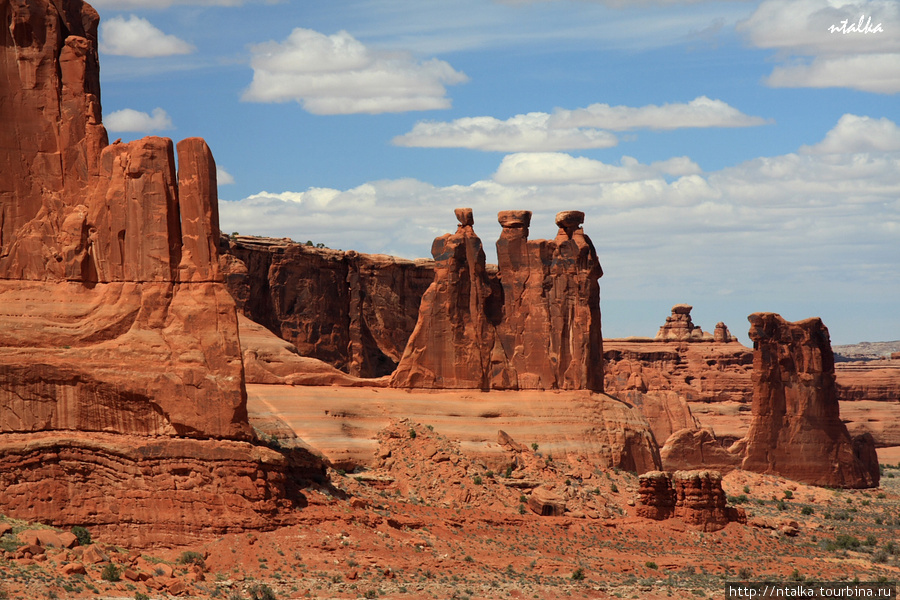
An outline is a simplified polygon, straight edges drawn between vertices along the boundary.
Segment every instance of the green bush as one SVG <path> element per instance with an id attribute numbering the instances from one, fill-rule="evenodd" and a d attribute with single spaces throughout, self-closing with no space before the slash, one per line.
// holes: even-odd
<path id="1" fill-rule="evenodd" d="M 812 507 L 808 506 L 804 506 L 801 510 L 801 514 L 806 515 L 810 515 L 814 513 L 814 509 Z"/>
<path id="2" fill-rule="evenodd" d="M 85 528 L 81 526 L 76 526 L 72 528 L 71 533 L 75 535 L 79 543 L 79 545 L 84 546 L 90 545 L 92 541 L 90 532 Z"/>
<path id="3" fill-rule="evenodd" d="M 177 561 L 178 564 L 187 565 L 197 565 L 205 569 L 205 561 L 203 556 L 201 553 L 194 551 L 184 551 Z"/>
<path id="4" fill-rule="evenodd" d="M 118 566 L 113 563 L 108 563 L 103 567 L 101 574 L 101 578 L 107 581 L 114 582 L 120 581 L 121 575 L 121 571 Z"/>
<path id="5" fill-rule="evenodd" d="M 248 590 L 250 594 L 250 600 L 278 600 L 273 590 L 267 584 L 255 584 Z"/>
<path id="6" fill-rule="evenodd" d="M 645 563 L 645 567 L 649 569 L 654 569 L 654 570 L 658 569 L 658 564 L 652 561 L 648 561 Z"/>
<path id="7" fill-rule="evenodd" d="M 584 580 L 586 576 L 583 568 L 579 567 L 571 574 L 571 579 L 575 581 L 580 581 Z"/>

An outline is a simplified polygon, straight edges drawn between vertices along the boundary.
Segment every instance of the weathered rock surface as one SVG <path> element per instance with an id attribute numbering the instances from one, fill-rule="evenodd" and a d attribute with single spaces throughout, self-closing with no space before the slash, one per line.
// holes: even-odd
<path id="1" fill-rule="evenodd" d="M 642 517 L 657 520 L 676 518 L 703 531 L 717 531 L 723 528 L 730 522 L 746 523 L 746 515 L 742 509 L 727 506 L 726 496 L 722 488 L 722 477 L 717 471 L 691 470 L 671 473 L 658 471 L 646 473 L 640 476 L 639 482 L 637 514 Z"/>
<path id="2" fill-rule="evenodd" d="M 751 390 L 752 350 L 735 341 L 727 343 L 697 342 L 656 342 L 648 338 L 604 339 L 605 379 L 605 391 L 613 395 L 621 395 L 635 389 L 644 393 L 673 392 L 689 402 L 712 402 L 733 401 L 750 403 L 752 396 Z"/>
<path id="3" fill-rule="evenodd" d="M 729 451 L 721 445 L 710 429 L 686 428 L 673 433 L 665 442 L 659 452 L 664 469 L 671 471 L 698 469 L 711 469 L 727 475 L 729 471 L 741 467 L 742 457 Z"/>
<path id="4" fill-rule="evenodd" d="M 871 437 L 854 442 L 840 418 L 835 382 L 834 360 L 827 328 L 818 317 L 790 324 L 775 313 L 755 313 L 748 317 L 751 324 L 750 336 L 754 343 L 753 402 L 753 417 L 747 437 L 739 442 L 737 450 L 743 451 L 742 469 L 763 473 L 776 474 L 809 484 L 836 487 L 858 488 L 878 486 L 879 470 Z"/>
<path id="5" fill-rule="evenodd" d="M 471 209 L 457 209 L 458 231 L 435 239 L 431 252 L 435 259 L 435 277 L 422 299 L 417 324 L 390 385 L 411 388 L 536 389 L 584 389 L 603 391 L 602 348 L 598 278 L 603 274 L 593 246 L 580 226 L 585 216 L 576 210 L 557 214 L 558 236 L 553 240 L 527 240 L 530 211 L 502 211 L 498 218 L 504 229 L 498 242 L 498 274 L 496 280 L 487 272 L 481 240 L 474 234 Z"/>
<path id="6" fill-rule="evenodd" d="M 155 525 L 168 533 L 264 526 L 275 509 L 291 503 L 283 481 L 290 463 L 242 441 L 255 439 L 248 420 L 236 311 L 219 273 L 216 167 L 204 140 L 193 137 L 178 143 L 178 170 L 172 140 L 154 137 L 110 146 L 101 121 L 96 12 L 80 0 L 4 0 L 0 4 L 0 80 L 0 165 L 0 462 L 4 477 L 0 501 L 5 514 L 66 524 L 108 523 Z"/>
<path id="7" fill-rule="evenodd" d="M 41 516 L 43 521 L 60 527 L 87 526 L 115 534 L 120 543 L 181 543 L 204 535 L 258 529 L 269 529 L 292 522 L 291 509 L 303 505 L 303 497 L 297 488 L 297 478 L 324 480 L 323 463 L 308 453 L 295 452 L 290 455 L 240 441 L 157 438 L 110 434 L 56 433 L 47 432 L 32 434 L 7 434 L 0 437 L 0 503 L 7 514 Z"/>
<path id="8" fill-rule="evenodd" d="M 301 356 L 318 359 L 355 377 L 378 377 L 389 374 L 395 369 L 415 325 L 421 298 L 433 279 L 433 263 L 429 260 L 411 261 L 384 255 L 373 255 L 319 248 L 295 243 L 289 240 L 243 236 L 221 237 L 221 261 L 226 285 L 242 313 L 296 347 Z"/>
<path id="9" fill-rule="evenodd" d="M 699 421 L 693 416 L 687 402 L 676 393 L 669 391 L 663 391 L 652 393 L 643 393 L 637 390 L 630 390 L 616 397 L 638 408 L 647 420 L 658 444 L 662 446 L 673 433 L 685 429 L 698 429 L 700 425 Z"/>
<path id="10" fill-rule="evenodd" d="M 273 385 L 248 385 L 248 404 L 251 422 L 264 433 L 279 436 L 286 429 L 338 468 L 373 467 L 378 433 L 396 420 L 403 419 L 429 425 L 449 439 L 459 440 L 462 452 L 485 463 L 497 472 L 502 472 L 508 463 L 508 445 L 498 443 L 498 429 L 528 448 L 537 443 L 540 452 L 558 464 L 584 462 L 588 470 L 617 468 L 640 473 L 660 468 L 658 449 L 646 420 L 637 409 L 608 396 L 587 391 L 477 391 L 374 389 L 319 386 L 303 388 Z"/>

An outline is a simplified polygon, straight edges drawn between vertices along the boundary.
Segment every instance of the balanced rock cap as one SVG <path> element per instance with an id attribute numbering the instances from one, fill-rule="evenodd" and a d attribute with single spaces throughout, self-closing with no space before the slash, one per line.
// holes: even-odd
<path id="1" fill-rule="evenodd" d="M 556 214 L 556 223 L 558 227 L 565 229 L 570 227 L 573 228 L 577 227 L 583 223 L 585 215 L 583 211 L 563 211 Z"/>
<path id="2" fill-rule="evenodd" d="M 532 212 L 527 210 L 507 210 L 498 212 L 498 222 L 505 228 L 529 228 L 532 215 Z"/>
<path id="3" fill-rule="evenodd" d="M 457 219 L 462 226 L 472 226 L 474 223 L 473 208 L 456 208 L 454 212 Z"/>

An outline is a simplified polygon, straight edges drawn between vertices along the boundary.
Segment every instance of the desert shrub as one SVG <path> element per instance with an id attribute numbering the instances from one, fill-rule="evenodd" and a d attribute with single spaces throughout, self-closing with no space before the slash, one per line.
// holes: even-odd
<path id="1" fill-rule="evenodd" d="M 71 533 L 75 535 L 79 543 L 79 545 L 84 546 L 90 545 L 92 542 L 91 534 L 87 529 L 82 526 L 75 526 L 71 529 Z"/>
<path id="2" fill-rule="evenodd" d="M 801 582 L 805 580 L 805 577 L 801 574 L 799 573 L 798 569 L 795 568 L 789 577 L 791 581 L 796 581 Z"/>
<path id="3" fill-rule="evenodd" d="M 107 581 L 114 582 L 120 581 L 121 576 L 121 572 L 118 566 L 113 563 L 107 563 L 104 567 L 101 572 L 101 578 Z"/>
<path id="4" fill-rule="evenodd" d="M 860 541 L 854 536 L 846 534 L 838 534 L 834 540 L 827 543 L 826 548 L 827 550 L 832 551 L 839 549 L 854 549 L 860 547 Z"/>
<path id="5" fill-rule="evenodd" d="M 417 436 L 417 434 L 415 430 L 411 428 L 409 431 L 409 435 L 410 439 L 415 439 Z"/>
<path id="6" fill-rule="evenodd" d="M 571 579 L 575 581 L 580 581 L 584 580 L 586 576 L 583 568 L 579 567 L 571 574 Z"/>
<path id="7" fill-rule="evenodd" d="M 812 507 L 808 506 L 804 506 L 801 510 L 801 514 L 806 515 L 810 515 L 814 513 L 814 509 Z"/>
<path id="8" fill-rule="evenodd" d="M 873 546 L 877 545 L 877 539 L 875 535 L 869 534 L 866 538 L 863 544 L 867 546 Z"/>
<path id="9" fill-rule="evenodd" d="M 742 494 L 735 496 L 728 496 L 727 501 L 732 504 L 739 504 L 748 502 L 748 498 L 746 494 Z"/>
<path id="10" fill-rule="evenodd" d="M 645 563 L 645 567 L 649 569 L 658 569 L 658 564 L 652 561 L 648 561 Z"/>
<path id="11" fill-rule="evenodd" d="M 197 565 L 202 568 L 205 568 L 205 563 L 203 555 L 201 553 L 194 551 L 184 551 L 177 561 L 178 564 L 187 565 Z"/>
<path id="12" fill-rule="evenodd" d="M 476 475 L 473 479 L 473 483 L 476 485 L 482 485 L 483 481 L 481 476 L 480 475 Z"/>
<path id="13" fill-rule="evenodd" d="M 743 491 L 745 494 L 749 494 L 750 492 L 750 488 L 747 484 L 743 487 Z"/>
<path id="14" fill-rule="evenodd" d="M 611 483 L 610 489 L 611 493 L 618 493 L 619 491 L 618 487 L 617 486 L 614 482 L 612 485 Z"/>
<path id="15" fill-rule="evenodd" d="M 250 600 L 278 600 L 273 590 L 267 584 L 255 584 L 250 587 L 248 591 L 250 594 Z"/>
<path id="16" fill-rule="evenodd" d="M 140 592 L 136 592 L 135 595 L 135 599 L 133 600 L 150 600 L 150 596 L 144 593 Z"/>
<path id="17" fill-rule="evenodd" d="M 535 442 L 531 444 L 532 449 L 536 452 L 540 446 Z"/>
<path id="18" fill-rule="evenodd" d="M 793 497 L 793 492 L 789 489 L 784 491 L 784 498 L 787 499 L 792 499 Z"/>

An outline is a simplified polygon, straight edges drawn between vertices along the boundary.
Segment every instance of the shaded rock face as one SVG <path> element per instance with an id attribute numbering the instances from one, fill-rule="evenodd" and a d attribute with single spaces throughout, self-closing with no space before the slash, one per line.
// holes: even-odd
<path id="1" fill-rule="evenodd" d="M 598 280 L 602 272 L 594 247 L 581 228 L 584 213 L 569 211 L 557 214 L 558 236 L 553 240 L 528 241 L 529 211 L 502 211 L 498 217 L 503 229 L 498 245 L 498 273 L 496 278 L 487 272 L 481 240 L 474 234 L 471 209 L 457 209 L 458 231 L 435 239 L 432 250 L 435 261 L 435 276 L 420 305 L 418 322 L 392 380 L 393 387 L 505 389 L 603 389 L 602 354 Z"/>
<path id="2" fill-rule="evenodd" d="M 221 240 L 221 262 L 226 284 L 240 311 L 296 347 L 301 356 L 318 359 L 355 377 L 377 377 L 389 374 L 395 369 L 415 324 L 422 295 L 433 280 L 432 261 L 411 261 L 383 255 L 372 255 L 315 248 L 280 239 L 234 236 L 230 239 L 223 236 Z"/>
<path id="3" fill-rule="evenodd" d="M 730 522 L 746 523 L 746 515 L 742 509 L 727 506 L 726 496 L 721 485 L 721 475 L 714 471 L 695 471 L 677 471 L 671 474 L 659 471 L 648 472 L 640 476 L 639 482 L 637 514 L 642 517 L 657 520 L 672 518 L 678 518 L 687 524 L 703 531 L 719 531 Z"/>
<path id="4" fill-rule="evenodd" d="M 748 316 L 751 326 L 749 334 L 754 343 L 753 400 L 753 417 L 747 437 L 737 443 L 743 452 L 743 470 L 775 474 L 809 484 L 836 487 L 859 488 L 878 486 L 879 470 L 872 439 L 860 439 L 854 443 L 840 417 L 835 382 L 834 359 L 827 329 L 820 319 L 814 318 L 792 323 L 773 313 L 756 313 Z"/>
<path id="5" fill-rule="evenodd" d="M 275 457 L 253 457 L 253 434 L 249 424 L 235 308 L 219 274 L 216 172 L 213 156 L 203 139 L 189 138 L 178 143 L 155 137 L 110 146 L 101 121 L 96 11 L 79 0 L 0 0 L 0 71 L 0 254 L 0 465 L 5 477 L 0 498 L 4 513 L 68 525 L 115 519 L 132 525 L 181 524 L 184 530 L 216 525 L 223 530 L 261 525 L 274 506 L 287 502 L 284 485 L 264 489 L 261 480 L 287 470 Z M 228 509 L 207 518 L 198 516 L 226 484 L 233 486 Z M 144 476 L 135 486 L 113 474 L 119 468 Z M 148 444 L 146 436 L 166 436 L 172 443 Z M 227 469 L 215 462 L 219 450 L 229 455 Z M 247 484 L 242 478 L 252 471 L 258 481 Z M 152 453 L 168 456 L 161 464 Z"/>

